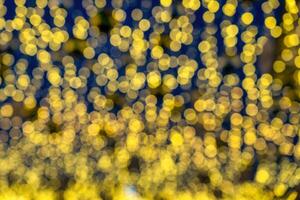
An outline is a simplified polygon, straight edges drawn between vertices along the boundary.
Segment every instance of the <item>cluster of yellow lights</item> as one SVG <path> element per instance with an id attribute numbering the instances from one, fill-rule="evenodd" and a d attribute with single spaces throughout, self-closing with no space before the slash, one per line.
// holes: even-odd
<path id="1" fill-rule="evenodd" d="M 171 200 L 248 200 L 299 199 L 296 189 L 300 183 L 300 103 L 300 32 L 299 3 L 295 0 L 267 0 L 260 4 L 264 17 L 259 19 L 249 8 L 251 1 L 226 0 L 224 4 L 216 0 L 160 0 L 156 6 L 151 0 L 135 1 L 143 6 L 128 11 L 123 0 L 62 0 L 36 0 L 34 8 L 26 6 L 26 0 L 14 0 L 15 14 L 12 19 L 5 19 L 8 9 L 4 0 L 0 0 L 0 124 L 0 200 L 152 200 L 158 199 Z M 271 40 L 277 42 L 275 58 L 268 73 L 258 74 L 265 63 L 258 60 Z M 242 75 L 234 72 L 223 74 L 224 66 L 229 63 L 242 70 Z M 73 4 L 81 4 L 86 15 L 72 9 Z M 280 20 L 275 16 L 274 11 L 279 8 L 284 9 Z M 203 27 L 194 26 L 195 19 L 204 23 Z M 101 15 L 110 9 L 110 13 L 106 20 Z M 109 45 L 109 51 L 104 50 Z"/>

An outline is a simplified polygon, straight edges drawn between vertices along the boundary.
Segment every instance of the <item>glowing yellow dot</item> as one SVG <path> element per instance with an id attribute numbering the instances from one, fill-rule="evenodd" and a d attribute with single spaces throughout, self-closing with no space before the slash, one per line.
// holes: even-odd
<path id="1" fill-rule="evenodd" d="M 245 134 L 244 138 L 245 142 L 247 145 L 251 145 L 255 144 L 255 143 L 257 139 L 256 135 L 254 131 L 247 131 Z"/>
<path id="2" fill-rule="evenodd" d="M 49 53 L 48 52 L 44 50 L 40 50 L 37 55 L 38 58 L 40 62 L 45 63 L 49 63 L 51 61 L 51 57 Z"/>
<path id="3" fill-rule="evenodd" d="M 177 132 L 175 132 L 171 134 L 171 138 L 170 138 L 172 145 L 177 146 L 179 146 L 183 144 L 183 138 L 181 134 Z"/>
<path id="4" fill-rule="evenodd" d="M 95 4 L 98 8 L 102 8 L 105 7 L 106 3 L 106 0 L 95 0 Z"/>
<path id="5" fill-rule="evenodd" d="M 107 155 L 103 155 L 98 161 L 97 165 L 101 170 L 105 170 L 106 171 L 110 169 L 112 165 L 110 157 Z"/>
<path id="6" fill-rule="evenodd" d="M 126 143 L 128 151 L 131 152 L 136 151 L 138 149 L 139 139 L 137 135 L 135 134 L 129 134 L 127 137 Z"/>
<path id="7" fill-rule="evenodd" d="M 30 110 L 31 109 L 35 108 L 36 104 L 36 100 L 33 96 L 29 96 L 25 98 L 24 103 L 25 108 Z"/>
<path id="8" fill-rule="evenodd" d="M 27 134 L 32 133 L 34 131 L 34 127 L 32 123 L 30 122 L 25 122 L 22 127 L 24 133 Z"/>
<path id="9" fill-rule="evenodd" d="M 116 34 L 114 34 L 110 37 L 110 41 L 113 46 L 119 46 L 121 44 L 122 40 L 120 36 Z"/>
<path id="10" fill-rule="evenodd" d="M 117 9 L 117 10 L 113 12 L 113 16 L 115 20 L 120 21 L 124 21 L 126 17 L 126 12 L 125 11 L 121 9 Z"/>
<path id="11" fill-rule="evenodd" d="M 41 23 L 42 20 L 40 16 L 36 14 L 33 14 L 30 18 L 30 22 L 32 25 L 37 26 Z"/>
<path id="12" fill-rule="evenodd" d="M 182 3 L 185 8 L 188 8 L 194 10 L 198 10 L 200 8 L 201 4 L 202 3 L 198 0 L 183 0 Z"/>
<path id="13" fill-rule="evenodd" d="M 172 0 L 160 0 L 161 5 L 165 7 L 169 7 L 172 3 Z"/>
<path id="14" fill-rule="evenodd" d="M 159 73 L 160 72 L 150 72 L 147 76 L 147 81 L 150 88 L 157 88 L 161 83 L 161 77 Z"/>
<path id="15" fill-rule="evenodd" d="M 286 60 L 286 62 L 291 60 L 292 58 L 293 60 L 293 55 L 294 57 L 293 52 L 291 49 L 284 49 L 284 51 L 283 49 L 281 53 L 281 57 L 285 62 Z"/>
<path id="16" fill-rule="evenodd" d="M 57 86 L 60 84 L 61 80 L 61 78 L 58 70 L 54 69 L 53 69 L 49 70 L 49 71 L 47 75 L 47 77 L 49 81 L 52 85 Z"/>
<path id="17" fill-rule="evenodd" d="M 129 123 L 129 128 L 132 132 L 136 132 L 136 133 L 142 130 L 143 128 L 143 124 L 140 120 L 136 119 L 131 119 Z"/>
<path id="18" fill-rule="evenodd" d="M 284 71 L 286 67 L 285 63 L 282 61 L 278 60 L 274 62 L 273 67 L 273 68 L 276 73 L 280 73 Z"/>
<path id="19" fill-rule="evenodd" d="M 97 124 L 96 124 L 92 123 L 94 124 L 90 124 L 87 129 L 89 135 L 94 136 L 98 134 L 100 130 L 100 126 Z"/>
<path id="20" fill-rule="evenodd" d="M 253 21 L 253 16 L 250 12 L 246 12 L 242 15 L 241 19 L 244 24 L 247 25 L 251 24 Z"/>
<path id="21" fill-rule="evenodd" d="M 236 11 L 236 7 L 232 4 L 231 3 L 227 3 L 223 6 L 222 10 L 225 15 L 230 16 L 230 17 L 234 15 Z"/>
<path id="22" fill-rule="evenodd" d="M 150 24 L 149 20 L 145 19 L 142 19 L 139 23 L 139 27 L 142 31 L 146 31 L 150 28 Z"/>
<path id="23" fill-rule="evenodd" d="M 33 44 L 27 44 L 26 46 L 25 44 L 25 49 L 24 49 L 26 54 L 30 55 L 31 56 L 35 55 L 37 52 L 37 46 Z"/>
<path id="24" fill-rule="evenodd" d="M 30 82 L 30 79 L 28 75 L 20 75 L 17 81 L 18 85 L 23 89 L 26 89 L 28 86 Z"/>
<path id="25" fill-rule="evenodd" d="M 275 38 L 277 38 L 281 36 L 282 32 L 282 28 L 279 26 L 277 26 L 272 29 L 271 30 L 271 36 Z"/>
<path id="26" fill-rule="evenodd" d="M 5 104 L 7 105 L 3 105 L 1 108 L 0 113 L 3 117 L 11 117 L 13 115 L 13 111 L 14 111 L 12 106 L 9 104 Z"/>
<path id="27" fill-rule="evenodd" d="M 284 44 L 288 47 L 293 47 L 298 45 L 299 43 L 299 36 L 296 34 L 291 34 L 287 36 L 284 38 Z"/>
<path id="28" fill-rule="evenodd" d="M 212 23 L 213 22 L 215 18 L 215 14 L 209 11 L 207 11 L 202 15 L 204 16 L 202 16 L 204 21 L 207 23 Z"/>
<path id="29" fill-rule="evenodd" d="M 42 40 L 46 42 L 50 42 L 52 39 L 53 35 L 51 31 L 49 30 L 44 30 L 41 34 L 41 36 Z"/>
<path id="30" fill-rule="evenodd" d="M 256 105 L 254 104 L 248 104 L 246 108 L 246 111 L 249 116 L 256 116 L 257 112 L 258 114 L 258 109 Z"/>
<path id="31" fill-rule="evenodd" d="M 210 44 L 208 41 L 203 41 L 199 43 L 198 49 L 203 53 L 205 53 L 209 51 L 211 45 Z"/>
<path id="32" fill-rule="evenodd" d="M 23 25 L 24 25 L 24 21 L 23 20 L 19 18 L 15 18 L 12 22 L 12 25 L 14 29 L 18 30 L 22 29 Z"/>
<path id="33" fill-rule="evenodd" d="M 93 48 L 92 47 L 88 47 L 84 49 L 83 53 L 84 57 L 88 59 L 92 59 L 95 55 L 95 52 Z"/>
<path id="34" fill-rule="evenodd" d="M 266 18 L 265 21 L 265 25 L 268 29 L 272 29 L 275 28 L 276 24 L 276 19 L 272 16 L 270 16 Z"/>
<path id="35" fill-rule="evenodd" d="M 40 109 L 39 107 L 37 114 L 38 114 L 38 118 L 40 119 L 44 119 L 44 120 L 49 118 L 49 112 L 47 108 L 45 107 L 41 107 Z"/>
<path id="36" fill-rule="evenodd" d="M 151 56 L 155 59 L 157 59 L 161 58 L 164 52 L 162 47 L 160 46 L 157 46 L 153 47 L 153 48 L 151 52 Z"/>
<path id="37" fill-rule="evenodd" d="M 82 83 L 81 79 L 78 77 L 72 77 L 70 80 L 70 86 L 73 88 L 77 89 L 81 87 Z"/>
<path id="38" fill-rule="evenodd" d="M 300 56 L 296 56 L 294 60 L 294 63 L 297 68 L 300 68 Z"/>
<path id="39" fill-rule="evenodd" d="M 269 181 L 270 175 L 266 169 L 259 169 L 256 175 L 256 178 L 255 178 L 257 182 L 264 184 L 267 183 L 268 179 Z"/>
<path id="40" fill-rule="evenodd" d="M 130 37 L 131 33 L 131 28 L 128 26 L 122 26 L 120 30 L 120 34 L 124 37 L 126 38 Z"/>
<path id="41" fill-rule="evenodd" d="M 217 12 L 219 9 L 219 3 L 217 1 L 211 0 L 213 1 L 209 1 L 208 6 L 209 11 L 213 13 Z"/>
<path id="42" fill-rule="evenodd" d="M 278 183 L 280 184 L 275 185 L 274 190 L 274 194 L 278 197 L 279 197 L 283 196 L 286 192 L 288 188 L 286 184 L 282 183 Z"/>
<path id="43" fill-rule="evenodd" d="M 233 115 L 232 113 L 231 119 L 231 123 L 236 126 L 241 125 L 243 121 L 243 117 L 238 113 L 234 113 Z"/>
<path id="44" fill-rule="evenodd" d="M 201 99 L 200 99 L 196 101 L 194 105 L 195 109 L 199 112 L 201 112 L 205 110 L 206 108 L 206 101 Z"/>

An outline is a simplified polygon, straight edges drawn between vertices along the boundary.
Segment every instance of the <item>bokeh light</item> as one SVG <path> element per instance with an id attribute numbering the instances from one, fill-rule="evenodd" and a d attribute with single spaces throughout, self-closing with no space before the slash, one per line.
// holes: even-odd
<path id="1" fill-rule="evenodd" d="M 267 200 L 280 199 L 295 200 L 300 198 L 300 81 L 300 1 L 292 0 L 89 0 L 0 0 L 0 200 L 225 200 Z"/>

